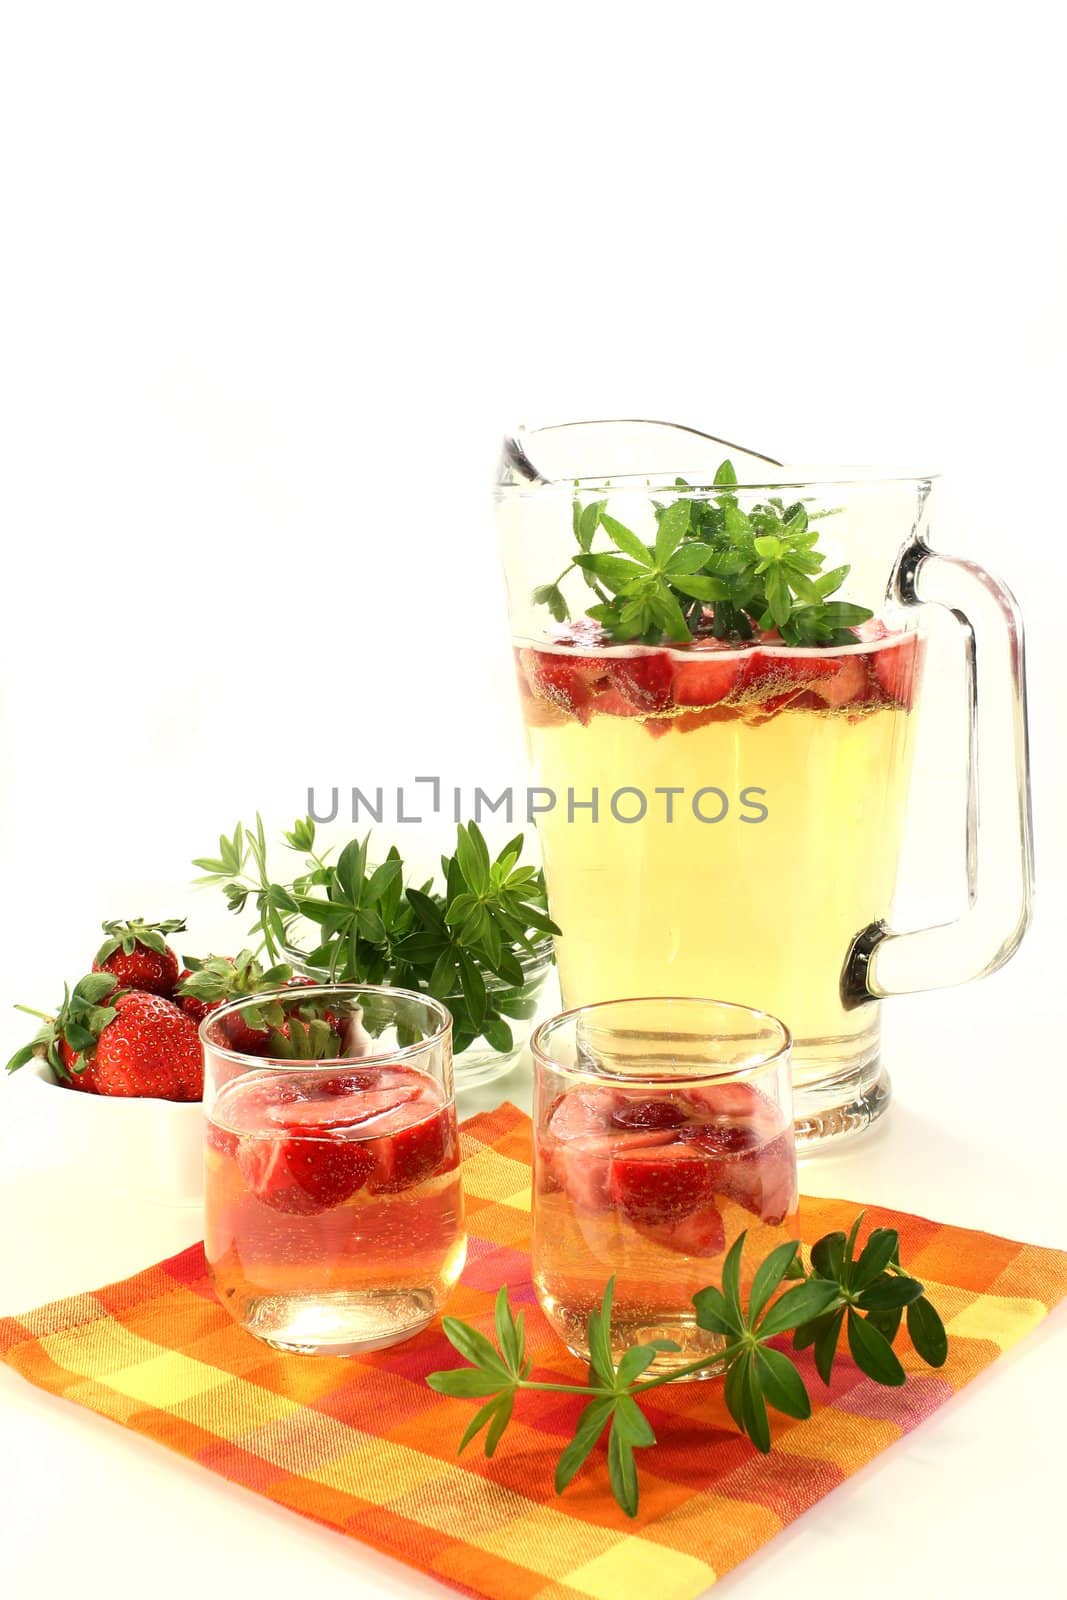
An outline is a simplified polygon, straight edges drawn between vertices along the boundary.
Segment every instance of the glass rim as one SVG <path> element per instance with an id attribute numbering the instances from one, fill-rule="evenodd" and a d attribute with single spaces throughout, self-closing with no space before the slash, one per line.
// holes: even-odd
<path id="1" fill-rule="evenodd" d="M 371 1066 L 407 1059 L 420 1054 L 451 1036 L 453 1018 L 445 1005 L 432 996 L 394 986 L 347 983 L 328 983 L 281 987 L 238 998 L 214 1009 L 198 1025 L 198 1038 L 203 1051 L 224 1059 L 247 1065 L 250 1071 L 260 1066 L 291 1070 L 335 1069 L 339 1066 Z M 356 997 L 362 994 L 393 996 L 418 1002 L 436 1017 L 438 1025 L 427 1037 L 412 1044 L 359 1056 L 338 1056 L 323 1060 L 298 1060 L 251 1054 L 218 1044 L 208 1038 L 207 1031 L 210 1026 L 226 1016 L 238 1014 L 258 1004 L 288 998 L 314 999 L 327 996 Z"/>
<path id="2" fill-rule="evenodd" d="M 943 477 L 940 472 L 903 465 L 790 464 L 782 467 L 777 477 L 765 473 L 753 474 L 732 484 L 716 484 L 706 481 L 706 468 L 696 475 L 696 479 L 681 487 L 673 481 L 675 476 L 686 476 L 682 467 L 675 472 L 599 474 L 548 480 L 538 483 L 495 483 L 496 493 L 501 496 L 523 498 L 554 493 L 572 498 L 581 492 L 641 493 L 673 491 L 678 499 L 699 498 L 726 493 L 771 492 L 782 490 L 885 488 L 909 485 L 928 490 Z"/>
<path id="3" fill-rule="evenodd" d="M 737 1081 L 766 1072 L 788 1058 L 794 1038 L 787 1025 L 772 1013 L 737 1002 L 724 1001 L 705 996 L 676 996 L 648 995 L 601 1001 L 567 1009 L 542 1022 L 531 1035 L 530 1048 L 534 1063 L 574 1078 L 619 1083 L 673 1087 L 705 1081 Z M 758 1059 L 733 1066 L 716 1066 L 711 1061 L 695 1071 L 658 1074 L 652 1078 L 589 1069 L 559 1061 L 545 1047 L 551 1033 L 577 1021 L 582 1016 L 599 1012 L 652 1004 L 668 1006 L 698 1006 L 748 1017 L 769 1025 L 779 1038 L 777 1044 L 759 1055 Z"/>

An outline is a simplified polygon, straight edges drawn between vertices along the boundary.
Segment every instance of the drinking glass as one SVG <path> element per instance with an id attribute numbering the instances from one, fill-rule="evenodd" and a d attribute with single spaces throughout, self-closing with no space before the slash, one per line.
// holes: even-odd
<path id="1" fill-rule="evenodd" d="M 565 1007 L 651 992 L 731 995 L 783 1018 L 792 1033 L 797 1136 L 812 1143 L 862 1129 L 885 1111 L 890 1090 L 881 1050 L 881 1001 L 888 996 L 967 981 L 997 969 L 1014 953 L 1030 920 L 1032 876 L 1022 625 L 1009 590 L 975 565 L 934 551 L 938 485 L 933 475 L 787 467 L 672 424 L 618 421 L 522 430 L 505 441 L 496 499 L 520 694 L 533 778 L 527 813 L 538 825 Z M 847 572 L 833 598 L 874 612 L 852 641 L 821 648 L 791 647 L 761 622 L 749 640 L 713 637 L 713 605 L 705 608 L 690 642 L 616 640 L 584 613 L 600 599 L 575 561 L 590 542 L 608 553 L 618 525 L 651 554 L 665 509 L 694 530 L 723 526 L 728 516 L 756 533 L 768 503 L 817 537 L 827 572 Z M 932 928 L 897 931 L 891 923 L 928 643 L 931 679 L 961 671 L 923 626 L 933 605 L 961 625 L 965 646 L 956 727 L 932 747 L 964 763 L 967 897 L 962 917 Z M 725 485 L 715 469 L 730 458 L 740 481 Z"/>
<path id="2" fill-rule="evenodd" d="M 205 1062 L 205 1252 L 219 1301 L 246 1330 L 276 1348 L 303 1353 L 350 1354 L 392 1345 L 422 1330 L 438 1312 L 464 1266 L 465 1241 L 448 1011 L 428 996 L 383 986 L 307 984 L 256 995 L 214 1010 L 200 1026 Z"/>
<path id="3" fill-rule="evenodd" d="M 798 1199 L 790 1081 L 790 1035 L 780 1020 L 744 1006 L 696 998 L 647 998 L 602 1003 L 564 1013 L 542 1024 L 533 1035 L 534 1123 L 533 1274 L 538 1301 L 563 1342 L 579 1357 L 588 1359 L 586 1324 L 612 1274 L 616 1278 L 610 1339 L 616 1357 L 633 1344 L 668 1338 L 681 1348 L 658 1356 L 650 1372 L 669 1372 L 722 1348 L 721 1338 L 696 1327 L 692 1295 L 720 1279 L 725 1254 L 743 1231 L 742 1282 L 746 1287 L 762 1258 L 791 1235 Z"/>

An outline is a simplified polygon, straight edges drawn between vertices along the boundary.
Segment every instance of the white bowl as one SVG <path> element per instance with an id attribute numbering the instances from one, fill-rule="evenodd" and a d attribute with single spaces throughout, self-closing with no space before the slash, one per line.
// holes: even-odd
<path id="1" fill-rule="evenodd" d="M 203 1108 L 201 1103 L 95 1095 L 58 1085 L 48 1065 L 33 1061 L 15 1075 L 6 1092 L 17 1096 L 18 1141 L 21 1160 L 32 1167 L 56 1170 L 63 1182 L 120 1192 L 133 1200 L 155 1206 L 200 1207 L 203 1196 Z"/>

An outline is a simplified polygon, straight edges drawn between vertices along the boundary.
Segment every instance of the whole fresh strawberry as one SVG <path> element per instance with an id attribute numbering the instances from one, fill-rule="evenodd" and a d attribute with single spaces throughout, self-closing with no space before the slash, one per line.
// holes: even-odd
<path id="1" fill-rule="evenodd" d="M 169 997 L 173 996 L 179 973 L 179 960 L 165 940 L 165 935 L 186 931 L 185 919 L 172 919 L 158 923 L 146 923 L 139 919 L 103 922 L 103 930 L 108 936 L 98 951 L 93 963 L 93 971 L 111 973 L 123 988 L 135 989 Z"/>
<path id="2" fill-rule="evenodd" d="M 236 957 L 212 956 L 199 960 L 188 958 L 177 985 L 175 999 L 185 1013 L 198 1024 L 211 1012 L 232 1001 L 243 999 L 264 991 L 284 987 L 294 982 L 292 968 L 284 963 L 266 971 L 250 950 L 243 950 Z M 228 1019 L 227 1035 L 230 1047 L 242 1053 L 254 1053 L 267 1042 L 267 1028 L 249 1026 L 240 1015 Z"/>
<path id="3" fill-rule="evenodd" d="M 8 1070 L 13 1071 L 35 1058 L 46 1060 L 60 1083 L 99 1095 L 192 1101 L 203 1098 L 203 1062 L 195 1023 L 167 998 L 140 990 L 120 990 L 113 974 L 100 972 L 87 975 L 71 990 L 65 990 L 63 1004 L 54 1018 L 38 1012 L 44 1024 L 34 1039 L 10 1060 Z"/>

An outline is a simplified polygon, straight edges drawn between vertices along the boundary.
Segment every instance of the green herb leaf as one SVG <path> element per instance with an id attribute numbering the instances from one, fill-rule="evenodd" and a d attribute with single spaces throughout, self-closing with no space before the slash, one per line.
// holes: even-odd
<path id="1" fill-rule="evenodd" d="M 741 1259 L 747 1236 L 747 1230 L 743 1230 L 728 1252 L 723 1264 L 722 1275 L 722 1291 L 727 1307 L 727 1314 L 733 1324 L 740 1330 L 746 1325 L 740 1297 L 740 1277 Z"/>
<path id="2" fill-rule="evenodd" d="M 499 1393 L 507 1380 L 495 1374 L 472 1367 L 430 1373 L 426 1379 L 427 1384 L 436 1391 L 454 1397 L 473 1397 Z"/>
<path id="3" fill-rule="evenodd" d="M 842 1232 L 834 1232 L 822 1237 L 811 1249 L 811 1260 L 813 1271 L 821 1278 L 839 1281 L 843 1275 L 845 1256 L 846 1235 Z"/>
<path id="4" fill-rule="evenodd" d="M 608 1281 L 599 1311 L 590 1312 L 588 1323 L 588 1339 L 590 1351 L 590 1362 L 600 1381 L 610 1387 L 615 1384 L 615 1371 L 611 1349 L 610 1328 L 615 1279 L 613 1275 Z"/>
<path id="5" fill-rule="evenodd" d="M 649 550 L 631 530 L 606 513 L 601 513 L 600 523 L 618 549 L 644 567 L 652 566 Z"/>
<path id="6" fill-rule="evenodd" d="M 739 1334 L 743 1331 L 744 1321 L 727 1302 L 722 1292 L 716 1286 L 707 1286 L 692 1297 L 696 1310 L 697 1325 L 704 1330 L 729 1336 Z"/>
<path id="7" fill-rule="evenodd" d="M 856 1295 L 856 1303 L 862 1310 L 878 1312 L 888 1311 L 905 1307 L 923 1295 L 923 1284 L 906 1276 L 887 1276 L 883 1275 Z"/>
<path id="8" fill-rule="evenodd" d="M 803 1420 L 811 1415 L 811 1402 L 801 1376 L 794 1365 L 784 1353 L 761 1343 L 757 1348 L 756 1357 L 765 1398 L 776 1409 L 792 1417 Z"/>
<path id="9" fill-rule="evenodd" d="M 941 1317 L 929 1300 L 923 1296 L 909 1304 L 906 1313 L 908 1334 L 916 1351 L 925 1363 L 936 1368 L 943 1366 L 947 1358 L 948 1351 L 947 1336 Z"/>
<path id="10" fill-rule="evenodd" d="M 903 1384 L 906 1376 L 899 1361 L 885 1337 L 868 1321 L 849 1308 L 847 1316 L 847 1328 L 850 1353 L 860 1370 L 880 1384 L 888 1386 L 899 1386 Z"/>
<path id="11" fill-rule="evenodd" d="M 612 1396 L 591 1400 L 582 1411 L 576 1429 L 574 1437 L 561 1454 L 555 1473 L 555 1487 L 557 1494 L 562 1493 L 571 1482 L 587 1459 L 611 1417 L 616 1403 Z"/>
<path id="12" fill-rule="evenodd" d="M 466 1447 L 477 1435 L 486 1426 L 495 1418 L 502 1400 L 509 1400 L 512 1396 L 495 1396 L 478 1410 L 462 1436 L 457 1449 L 457 1455 L 461 1455 Z M 492 1454 L 487 1447 L 486 1454 Z"/>
<path id="13" fill-rule="evenodd" d="M 470 1325 L 451 1317 L 443 1317 L 442 1330 L 455 1349 L 469 1361 L 489 1373 L 495 1374 L 505 1384 L 510 1378 L 507 1366 L 486 1336 Z"/>
<path id="14" fill-rule="evenodd" d="M 750 1319 L 757 1319 L 772 1295 L 779 1286 L 797 1256 L 799 1245 L 797 1241 L 789 1241 L 775 1248 L 764 1260 L 755 1273 L 750 1293 L 749 1312 Z"/>
<path id="15" fill-rule="evenodd" d="M 612 1492 L 621 1509 L 631 1518 L 636 1516 L 638 1507 L 638 1485 L 632 1445 L 626 1442 L 620 1429 L 618 1415 L 616 1411 L 609 1436 L 608 1460 L 610 1481 Z"/>
<path id="16" fill-rule="evenodd" d="M 771 1444 L 769 1421 L 755 1350 L 746 1353 L 742 1360 L 744 1364 L 744 1374 L 742 1392 L 742 1405 L 745 1431 L 757 1449 L 764 1454 L 770 1452 Z"/>
<path id="17" fill-rule="evenodd" d="M 896 1229 L 877 1228 L 872 1231 L 856 1264 L 852 1279 L 852 1287 L 856 1290 L 862 1290 L 882 1274 L 896 1255 L 899 1241 Z"/>
<path id="18" fill-rule="evenodd" d="M 819 1327 L 814 1342 L 813 1354 L 817 1372 L 825 1384 L 829 1385 L 834 1360 L 847 1308 L 843 1307 L 819 1320 Z"/>
<path id="19" fill-rule="evenodd" d="M 799 1325 L 825 1313 L 839 1296 L 839 1285 L 820 1278 L 812 1278 L 789 1289 L 772 1305 L 759 1325 L 760 1336 L 764 1338 L 793 1329 Z"/>
<path id="20" fill-rule="evenodd" d="M 664 510 L 658 520 L 658 530 L 654 548 L 654 554 L 657 564 L 664 566 L 671 558 L 681 543 L 690 526 L 690 502 L 686 500 L 677 500 Z"/>

